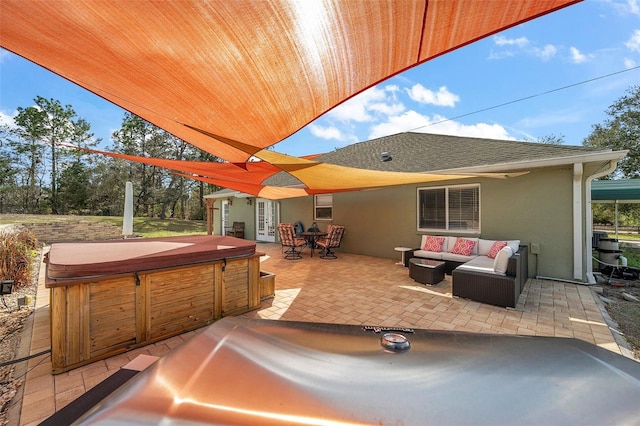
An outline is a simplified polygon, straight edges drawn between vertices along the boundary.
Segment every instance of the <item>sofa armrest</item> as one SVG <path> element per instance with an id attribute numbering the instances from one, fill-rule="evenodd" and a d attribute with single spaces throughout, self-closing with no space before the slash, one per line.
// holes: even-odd
<path id="1" fill-rule="evenodd" d="M 509 260 L 507 268 L 506 275 L 513 276 L 518 276 L 522 274 L 526 277 L 528 273 L 528 246 L 524 245 L 520 245 L 518 250 Z"/>
<path id="2" fill-rule="evenodd" d="M 521 293 L 528 279 L 528 246 L 524 245 L 520 245 L 518 250 L 509 260 L 506 275 L 509 276 L 515 277 L 515 282 L 517 294 Z"/>
<path id="3" fill-rule="evenodd" d="M 511 276 L 513 277 L 517 276 L 520 269 L 520 265 L 519 263 L 521 259 L 521 254 L 519 250 L 518 252 L 514 253 L 509 259 L 507 268 L 506 273 L 507 276 Z"/>

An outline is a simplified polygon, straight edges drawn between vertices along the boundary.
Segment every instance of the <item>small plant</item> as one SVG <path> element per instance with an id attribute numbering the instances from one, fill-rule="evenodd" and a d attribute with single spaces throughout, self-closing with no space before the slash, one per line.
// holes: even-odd
<path id="1" fill-rule="evenodd" d="M 37 239 L 27 230 L 23 229 L 17 231 L 13 230 L 7 231 L 0 231 L 0 280 L 14 280 L 14 288 L 18 289 L 30 283 L 33 268 L 32 261 L 36 252 L 37 244 Z"/>

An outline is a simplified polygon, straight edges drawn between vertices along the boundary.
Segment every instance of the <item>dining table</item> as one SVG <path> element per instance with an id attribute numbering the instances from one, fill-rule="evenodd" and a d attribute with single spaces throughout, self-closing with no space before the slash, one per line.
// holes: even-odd
<path id="1" fill-rule="evenodd" d="M 318 232 L 310 231 L 306 231 L 304 232 L 300 232 L 300 236 L 306 239 L 307 241 L 307 245 L 310 247 L 311 257 L 313 257 L 313 254 L 316 247 L 316 243 L 318 239 L 327 235 L 329 234 L 327 232 L 323 232 L 317 231 Z"/>

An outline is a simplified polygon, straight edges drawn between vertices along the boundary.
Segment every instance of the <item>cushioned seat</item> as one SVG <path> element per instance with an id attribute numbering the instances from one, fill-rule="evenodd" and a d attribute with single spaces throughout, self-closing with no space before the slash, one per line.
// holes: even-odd
<path id="1" fill-rule="evenodd" d="M 300 259 L 302 258 L 301 253 L 302 249 L 307 245 L 307 241 L 303 238 L 295 237 L 294 229 L 292 223 L 281 223 L 278 227 L 279 235 L 286 259 L 291 260 Z"/>

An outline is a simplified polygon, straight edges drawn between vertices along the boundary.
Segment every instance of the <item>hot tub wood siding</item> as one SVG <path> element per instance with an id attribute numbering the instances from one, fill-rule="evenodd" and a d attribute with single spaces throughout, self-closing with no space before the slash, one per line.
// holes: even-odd
<path id="1" fill-rule="evenodd" d="M 122 274 L 110 277 L 86 278 L 52 282 L 47 283 L 51 293 L 51 319 L 52 369 L 55 374 L 105 358 L 207 325 L 224 316 L 240 314 L 258 308 L 260 304 L 260 271 L 259 254 L 251 256 L 141 272 Z"/>

